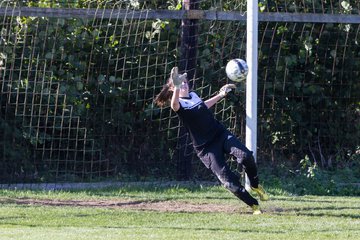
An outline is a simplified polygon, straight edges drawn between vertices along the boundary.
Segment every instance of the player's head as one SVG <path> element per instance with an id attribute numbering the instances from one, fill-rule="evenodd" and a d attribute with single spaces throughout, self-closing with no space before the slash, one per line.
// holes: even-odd
<path id="1" fill-rule="evenodd" d="M 187 95 L 188 95 L 189 89 L 189 84 L 187 79 L 183 80 L 179 88 L 180 90 L 180 94 L 181 98 L 184 94 Z M 171 79 L 169 79 L 167 85 L 168 83 L 170 87 L 170 91 L 174 91 L 175 87 L 172 82 Z"/>

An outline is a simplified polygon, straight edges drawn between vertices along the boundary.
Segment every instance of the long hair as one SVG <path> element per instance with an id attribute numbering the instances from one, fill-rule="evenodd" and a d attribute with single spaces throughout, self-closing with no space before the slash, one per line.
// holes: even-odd
<path id="1" fill-rule="evenodd" d="M 155 97 L 154 101 L 157 106 L 162 107 L 163 107 L 169 104 L 172 96 L 173 92 L 174 91 L 170 90 L 171 86 L 171 80 L 169 79 L 166 84 L 164 84 L 162 89 L 159 94 Z"/>

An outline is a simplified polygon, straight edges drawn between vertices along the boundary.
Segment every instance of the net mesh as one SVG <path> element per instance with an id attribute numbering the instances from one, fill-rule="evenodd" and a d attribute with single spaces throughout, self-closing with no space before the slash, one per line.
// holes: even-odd
<path id="1" fill-rule="evenodd" d="M 129 179 L 134 176 L 138 179 L 173 177 L 183 158 L 190 158 L 191 164 L 190 175 L 194 178 L 210 178 L 208 172 L 196 158 L 187 135 L 182 129 L 175 113 L 168 108 L 160 109 L 153 104 L 154 97 L 161 89 L 167 78 L 172 67 L 183 64 L 181 45 L 184 23 L 196 28 L 196 57 L 195 66 L 186 66 L 187 70 L 193 71 L 192 83 L 197 92 L 205 99 L 213 96 L 222 85 L 228 82 L 224 73 L 224 67 L 229 59 L 246 56 L 246 21 L 231 21 L 235 10 L 237 18 L 245 16 L 246 1 L 193 1 L 199 9 L 212 11 L 217 16 L 228 13 L 225 20 L 200 18 L 186 21 L 181 21 L 181 1 L 133 1 L 12 1 L 3 1 L 0 5 L 2 12 L 0 19 L 1 32 L 0 37 L 1 125 L 0 129 L 2 150 L 0 159 L 1 181 L 9 182 L 44 181 L 79 181 L 109 178 Z M 349 117 L 349 109 L 358 110 L 359 86 L 347 79 L 359 79 L 359 57 L 358 53 L 359 24 L 336 24 L 337 28 L 325 23 L 268 22 L 259 23 L 259 159 L 300 158 L 307 153 L 312 154 L 313 159 L 327 162 L 337 155 L 331 148 L 339 142 L 333 137 L 352 130 L 354 123 L 359 123 L 355 115 Z M 213 110 L 219 120 L 240 138 L 244 140 L 245 104 L 244 84 L 238 84 L 237 90 L 229 98 L 218 103 Z M 260 11 L 268 12 L 352 13 L 358 9 L 356 5 L 343 6 L 337 1 L 318 1 L 298 2 L 260 1 Z M 342 127 L 338 132 L 322 132 L 329 118 Z M 299 63 L 296 56 L 290 54 L 292 49 L 298 49 L 306 61 Z M 335 107 L 335 101 L 342 101 L 349 108 L 341 110 Z M 354 149 L 344 145 L 345 155 Z M 170 10 L 160 14 L 151 10 Z M 68 15 L 70 10 L 83 10 L 72 12 L 73 16 Z M 334 58 L 329 67 L 328 58 Z M 331 108 L 326 108 L 326 104 L 331 104 Z M 328 43 L 319 45 L 318 41 Z"/>

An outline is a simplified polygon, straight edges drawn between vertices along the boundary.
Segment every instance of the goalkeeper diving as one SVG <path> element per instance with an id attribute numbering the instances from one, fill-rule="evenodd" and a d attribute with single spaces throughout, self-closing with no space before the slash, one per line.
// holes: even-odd
<path id="1" fill-rule="evenodd" d="M 227 130 L 225 126 L 215 119 L 214 114 L 209 109 L 236 87 L 234 84 L 226 84 L 219 90 L 218 94 L 204 101 L 193 91 L 190 91 L 186 72 L 183 74 L 178 74 L 178 68 L 174 67 L 167 82 L 163 87 L 161 91 L 156 97 L 154 101 L 158 106 L 162 107 L 170 104 L 171 109 L 176 113 L 191 137 L 192 143 L 197 155 L 205 166 L 212 171 L 224 187 L 234 194 L 238 198 L 252 208 L 253 214 L 261 214 L 262 211 L 257 200 L 241 185 L 239 176 L 232 171 L 226 162 L 225 155 L 232 155 L 237 159 L 237 163 L 243 166 L 248 177 L 252 191 L 256 192 L 261 201 L 265 201 L 269 199 L 268 195 L 259 183 L 258 170 L 252 152 L 244 146 L 237 137 Z"/>

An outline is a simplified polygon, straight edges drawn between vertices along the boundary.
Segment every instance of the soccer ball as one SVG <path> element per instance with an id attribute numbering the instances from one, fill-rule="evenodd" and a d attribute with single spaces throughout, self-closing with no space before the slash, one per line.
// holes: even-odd
<path id="1" fill-rule="evenodd" d="M 242 59 L 238 58 L 239 59 L 233 59 L 228 62 L 225 70 L 228 78 L 233 81 L 236 82 L 240 82 L 245 80 L 248 73 L 248 66 L 246 62 Z"/>

